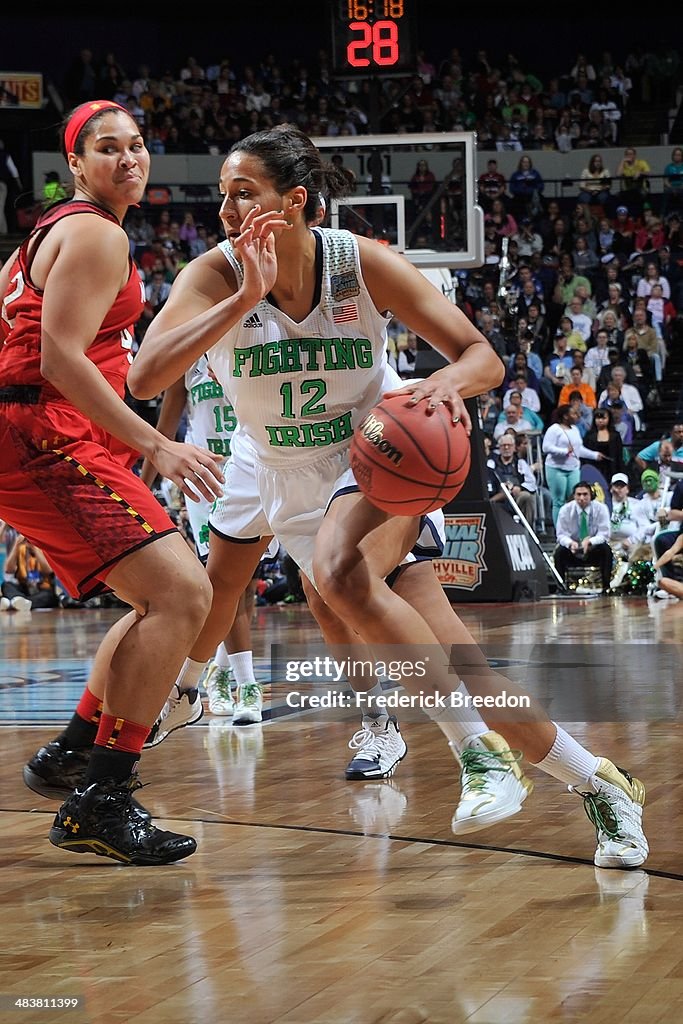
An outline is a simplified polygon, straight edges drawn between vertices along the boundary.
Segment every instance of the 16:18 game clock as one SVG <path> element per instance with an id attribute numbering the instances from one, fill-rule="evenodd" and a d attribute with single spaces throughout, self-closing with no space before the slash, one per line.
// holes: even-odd
<path id="1" fill-rule="evenodd" d="M 341 74 L 358 72 L 370 74 L 411 71 L 415 70 L 415 53 L 414 10 L 417 0 L 333 0 L 332 9 L 333 64 L 335 73 Z"/>

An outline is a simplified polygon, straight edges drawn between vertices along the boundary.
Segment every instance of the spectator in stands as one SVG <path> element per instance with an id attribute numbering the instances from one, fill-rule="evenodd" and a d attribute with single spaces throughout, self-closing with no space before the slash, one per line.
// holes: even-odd
<path id="1" fill-rule="evenodd" d="M 567 336 L 572 328 L 570 318 L 566 318 L 565 328 L 567 333 L 559 331 L 554 340 L 554 348 L 544 367 L 544 378 L 549 380 L 555 390 L 554 405 L 556 405 L 560 390 L 568 380 L 570 371 L 573 364 L 572 357 L 567 342 Z"/>
<path id="2" fill-rule="evenodd" d="M 583 235 L 579 234 L 574 237 L 574 249 L 572 253 L 572 258 L 577 274 L 591 280 L 593 275 L 598 269 L 600 265 L 599 258 L 595 249 L 590 247 L 588 238 Z"/>
<path id="3" fill-rule="evenodd" d="M 504 237 L 502 236 L 510 237 L 517 233 L 518 229 L 517 223 L 515 219 L 507 210 L 503 200 L 499 199 L 492 200 L 490 211 L 485 216 L 485 225 L 494 225 L 497 236 Z"/>
<path id="4" fill-rule="evenodd" d="M 570 356 L 574 349 L 578 349 L 584 352 L 586 351 L 587 345 L 578 328 L 574 326 L 571 316 L 565 314 L 560 319 L 558 330 L 558 337 L 562 336 L 566 339 L 568 356 Z M 569 364 L 571 367 L 572 363 L 571 358 Z"/>
<path id="5" fill-rule="evenodd" d="M 639 158 L 635 147 L 629 146 L 624 149 L 624 154 L 616 170 L 616 175 L 620 183 L 620 191 L 618 197 L 618 202 L 629 207 L 634 213 L 639 214 L 642 210 L 642 204 L 649 194 L 650 188 L 649 176 L 650 172 L 650 167 L 646 160 Z"/>
<path id="6" fill-rule="evenodd" d="M 578 333 L 584 342 L 583 347 L 570 341 L 567 343 L 569 348 L 581 347 L 585 350 L 587 344 L 592 338 L 593 319 L 584 312 L 584 300 L 575 292 L 568 304 L 566 312 L 570 319 L 573 327 L 573 331 Z"/>
<path id="7" fill-rule="evenodd" d="M 629 328 L 626 332 L 623 345 L 623 364 L 631 369 L 644 406 L 647 402 L 649 393 L 655 382 L 653 365 L 647 352 L 639 346 L 638 337 L 633 330 Z"/>
<path id="8" fill-rule="evenodd" d="M 524 154 L 519 160 L 517 168 L 510 176 L 508 186 L 510 194 L 514 202 L 513 208 L 518 218 L 525 215 L 533 217 L 539 213 L 542 207 L 541 200 L 545 186 L 543 179 L 540 173 L 533 165 L 531 158 Z"/>
<path id="9" fill-rule="evenodd" d="M 621 438 L 625 450 L 630 448 L 633 443 L 635 434 L 635 423 L 633 415 L 629 412 L 624 401 L 620 396 L 620 389 L 615 383 L 609 383 L 605 391 L 607 397 L 600 403 L 600 407 L 608 409 L 612 412 L 614 426 Z"/>
<path id="10" fill-rule="evenodd" d="M 617 255 L 622 255 L 628 258 L 633 251 L 635 246 L 635 241 L 634 239 L 636 227 L 635 221 L 631 215 L 628 207 L 622 203 L 617 206 L 614 224 L 614 235 L 612 245 L 612 251 Z"/>
<path id="11" fill-rule="evenodd" d="M 662 217 L 673 210 L 680 211 L 683 204 L 683 147 L 675 146 L 672 150 L 669 163 L 664 167 L 663 176 L 663 195 L 661 209 Z"/>
<path id="12" fill-rule="evenodd" d="M 419 216 L 426 207 L 436 190 L 437 180 L 426 159 L 421 159 L 417 162 L 415 170 L 408 183 L 413 205 L 414 217 Z"/>
<path id="13" fill-rule="evenodd" d="M 55 575 L 40 548 L 33 545 L 19 532 L 7 556 L 4 567 L 4 580 L 1 588 L 0 611 L 13 610 L 26 612 L 34 609 L 46 609 L 59 607 L 59 600 L 56 588 Z"/>
<path id="14" fill-rule="evenodd" d="M 527 461 L 517 455 L 517 440 L 514 434 L 506 432 L 499 436 L 497 448 L 487 460 L 487 466 L 494 474 L 498 481 L 506 484 L 523 515 L 533 528 L 535 520 L 536 492 L 537 488 L 536 479 Z M 500 490 L 495 493 L 491 500 L 505 502 L 509 511 L 513 511 L 504 492 Z"/>
<path id="15" fill-rule="evenodd" d="M 529 385 L 526 374 L 518 373 L 511 382 L 503 396 L 503 408 L 506 408 L 510 403 L 511 396 L 517 394 L 521 395 L 521 403 L 524 410 L 530 410 L 536 413 L 540 412 L 541 405 L 538 391 Z"/>
<path id="16" fill-rule="evenodd" d="M 657 284 L 661 286 L 665 298 L 669 299 L 671 296 L 671 288 L 668 279 L 661 272 L 657 259 L 648 259 L 645 263 L 643 275 L 638 281 L 636 289 L 636 295 L 641 297 L 650 295 L 653 285 Z"/>
<path id="17" fill-rule="evenodd" d="M 652 442 L 638 451 L 634 458 L 635 462 L 641 470 L 654 467 L 658 461 L 659 446 L 662 440 L 670 442 L 672 449 L 672 461 L 683 461 L 683 420 L 674 422 L 669 435 Z"/>
<path id="18" fill-rule="evenodd" d="M 656 559 L 655 566 L 663 580 L 672 580 L 674 576 L 673 568 L 670 561 L 666 560 L 662 561 L 662 556 L 672 548 L 675 543 L 679 540 L 681 525 L 683 521 L 683 481 L 678 481 L 673 489 L 669 507 L 663 506 L 657 511 L 657 518 L 659 529 L 655 534 L 652 541 Z"/>
<path id="19" fill-rule="evenodd" d="M 580 202 L 591 204 L 599 204 L 605 208 L 610 197 L 611 179 L 610 171 L 604 166 L 601 154 L 595 152 L 590 158 L 587 165 L 581 170 L 580 187 L 578 198 Z"/>
<path id="20" fill-rule="evenodd" d="M 609 338 L 608 331 L 604 328 L 599 328 L 596 333 L 595 338 L 595 344 L 586 351 L 584 359 L 586 368 L 593 372 L 596 383 L 602 369 L 609 364 Z"/>
<path id="21" fill-rule="evenodd" d="M 540 356 L 530 349 L 530 339 L 526 337 L 520 337 L 517 343 L 519 350 L 509 357 L 507 364 L 506 375 L 503 386 L 505 389 L 509 388 L 514 380 L 520 375 L 524 375 L 528 386 L 540 393 L 540 382 L 543 375 L 543 366 Z"/>
<path id="22" fill-rule="evenodd" d="M 596 375 L 592 369 L 586 366 L 585 362 L 586 354 L 578 349 L 572 349 L 572 368 L 577 367 L 581 372 L 581 381 L 585 384 L 595 393 L 596 381 Z"/>
<path id="23" fill-rule="evenodd" d="M 507 409 L 511 407 L 518 407 L 521 413 L 521 417 L 530 425 L 528 429 L 536 431 L 540 431 L 544 429 L 544 422 L 537 412 L 523 404 L 523 391 L 512 388 L 507 400 L 507 404 L 503 403 L 503 410 L 499 416 L 499 423 L 504 422 Z"/>
<path id="24" fill-rule="evenodd" d="M 598 407 L 593 410 L 592 424 L 584 436 L 583 441 L 584 447 L 602 455 L 603 460 L 607 465 L 607 472 L 622 472 L 624 468 L 624 448 L 621 434 L 616 430 L 611 409 L 607 407 Z M 588 460 L 584 457 L 581 461 L 582 465 L 589 465 L 594 460 Z"/>
<path id="25" fill-rule="evenodd" d="M 497 322 L 491 313 L 482 313 L 480 321 L 479 328 L 501 359 L 505 360 L 507 353 L 507 348 L 505 338 L 499 327 Z"/>
<path id="26" fill-rule="evenodd" d="M 663 368 L 666 358 L 660 349 L 660 341 L 655 328 L 648 323 L 647 316 L 647 309 L 641 305 L 635 307 L 633 311 L 633 323 L 625 332 L 624 343 L 629 335 L 634 335 L 637 340 L 637 347 L 645 350 L 653 364 L 655 378 L 661 382 L 663 375 Z"/>
<path id="27" fill-rule="evenodd" d="M 577 285 L 584 285 L 587 289 L 588 295 L 592 295 L 592 285 L 589 278 L 575 272 L 574 261 L 569 252 L 561 254 L 557 281 L 553 295 L 553 302 L 565 309 L 574 296 Z"/>
<path id="28" fill-rule="evenodd" d="M 541 235 L 535 228 L 531 217 L 527 215 L 523 215 L 518 222 L 518 230 L 511 238 L 517 242 L 519 258 L 529 258 L 536 253 L 542 253 L 543 249 L 543 241 Z"/>
<path id="29" fill-rule="evenodd" d="M 535 429 L 531 421 L 524 416 L 521 404 L 511 404 L 502 413 L 503 419 L 496 424 L 493 434 L 494 440 L 498 441 L 502 434 L 510 428 L 516 432 L 519 431 L 530 432 Z"/>
<path id="30" fill-rule="evenodd" d="M 654 284 L 647 302 L 646 308 L 649 319 L 657 334 L 659 339 L 669 340 L 671 336 L 671 327 L 677 316 L 677 310 L 671 301 L 665 297 L 663 286 L 659 284 Z"/>
<path id="31" fill-rule="evenodd" d="M 552 513 L 554 526 L 556 525 L 561 508 L 569 498 L 580 478 L 580 459 L 584 458 L 598 461 L 602 460 L 602 455 L 584 447 L 581 436 L 575 421 L 576 415 L 567 404 L 557 409 L 555 422 L 548 427 L 543 438 L 542 447 L 545 457 L 545 475 L 552 497 Z"/>
<path id="32" fill-rule="evenodd" d="M 598 256 L 601 260 L 607 256 L 613 256 L 614 229 L 611 222 L 608 217 L 601 217 L 598 224 L 597 241 L 597 247 L 596 251 Z"/>
<path id="33" fill-rule="evenodd" d="M 569 371 L 569 380 L 560 391 L 558 399 L 558 405 L 570 404 L 570 395 L 574 392 L 578 392 L 583 403 L 591 410 L 595 408 L 597 404 L 595 392 L 589 385 L 583 382 L 581 368 L 577 366 L 572 366 Z M 589 414 L 589 425 L 593 415 Z"/>

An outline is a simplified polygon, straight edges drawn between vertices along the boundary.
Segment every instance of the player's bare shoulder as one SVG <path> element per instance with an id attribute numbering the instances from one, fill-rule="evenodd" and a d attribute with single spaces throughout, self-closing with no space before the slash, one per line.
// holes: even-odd
<path id="1" fill-rule="evenodd" d="M 216 303 L 232 295 L 237 291 L 239 286 L 234 269 L 218 247 L 214 247 L 189 262 L 181 271 L 174 284 L 174 290 L 190 289 L 200 292 L 211 298 L 212 302 Z"/>

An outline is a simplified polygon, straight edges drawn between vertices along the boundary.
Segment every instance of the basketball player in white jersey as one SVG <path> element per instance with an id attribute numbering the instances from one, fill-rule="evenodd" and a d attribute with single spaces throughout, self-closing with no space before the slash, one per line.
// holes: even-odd
<path id="1" fill-rule="evenodd" d="M 437 713 L 424 706 L 458 754 L 470 745 L 449 698 L 461 685 L 450 676 L 448 661 L 429 622 L 387 585 L 386 578 L 413 547 L 419 530 L 418 518 L 393 517 L 376 509 L 358 490 L 347 462 L 353 428 L 381 397 L 387 321 L 392 313 L 451 361 L 422 383 L 408 385 L 418 417 L 444 403 L 469 430 L 469 417 L 463 401 L 501 384 L 503 366 L 480 332 L 406 260 L 377 243 L 339 231 L 309 227 L 322 190 L 341 194 L 339 179 L 302 132 L 286 125 L 244 138 L 233 147 L 221 170 L 220 187 L 224 197 L 221 215 L 231 247 L 224 244 L 191 262 L 176 279 L 168 302 L 151 325 L 131 372 L 130 390 L 141 399 L 159 394 L 204 351 L 234 406 L 239 422 L 255 452 L 254 471 L 265 519 L 329 607 L 365 643 L 388 656 L 402 643 L 401 657 L 415 662 L 427 644 L 431 653 L 429 681 L 403 677 L 404 689 L 448 704 Z M 599 822 L 601 866 L 636 866 L 644 862 L 648 847 L 640 825 L 645 788 L 605 759 L 596 757 L 554 726 L 554 740 L 540 766 L 590 797 Z M 211 614 L 189 658 L 202 666 L 215 648 L 217 617 Z M 215 556 L 214 608 L 220 599 L 220 556 Z M 497 771 L 508 772 L 512 759 L 501 754 Z M 211 548 L 207 569 L 212 574 Z"/>
<path id="2" fill-rule="evenodd" d="M 237 423 L 233 408 L 209 368 L 206 356 L 202 355 L 184 375 L 164 392 L 157 428 L 163 435 L 174 439 L 184 412 L 186 417 L 185 441 L 206 448 L 227 460 Z M 250 724 L 261 720 L 262 688 L 255 679 L 251 646 L 251 621 L 255 592 L 255 581 L 251 581 L 240 596 L 233 626 L 228 635 L 218 646 L 204 679 L 210 713 L 233 718 L 234 724 Z M 150 733 L 145 747 L 155 746 L 176 728 L 199 721 L 202 715 L 202 705 L 198 686 L 185 689 L 185 707 L 180 707 L 180 691 L 174 686 L 161 718 Z M 209 517 L 212 504 L 200 497 L 199 501 L 185 503 L 198 556 L 205 566 L 209 551 Z M 156 478 L 156 470 L 146 459 L 141 470 L 141 478 L 150 488 Z M 237 702 L 233 696 L 231 683 L 233 679 L 237 685 Z"/>

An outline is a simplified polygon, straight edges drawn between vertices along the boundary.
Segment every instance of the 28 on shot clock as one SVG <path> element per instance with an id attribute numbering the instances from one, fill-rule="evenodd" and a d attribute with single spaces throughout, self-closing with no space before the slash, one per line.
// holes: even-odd
<path id="1" fill-rule="evenodd" d="M 338 74 L 364 73 L 372 75 L 415 70 L 415 14 L 416 0 L 332 0 L 332 46 L 334 71 Z"/>

